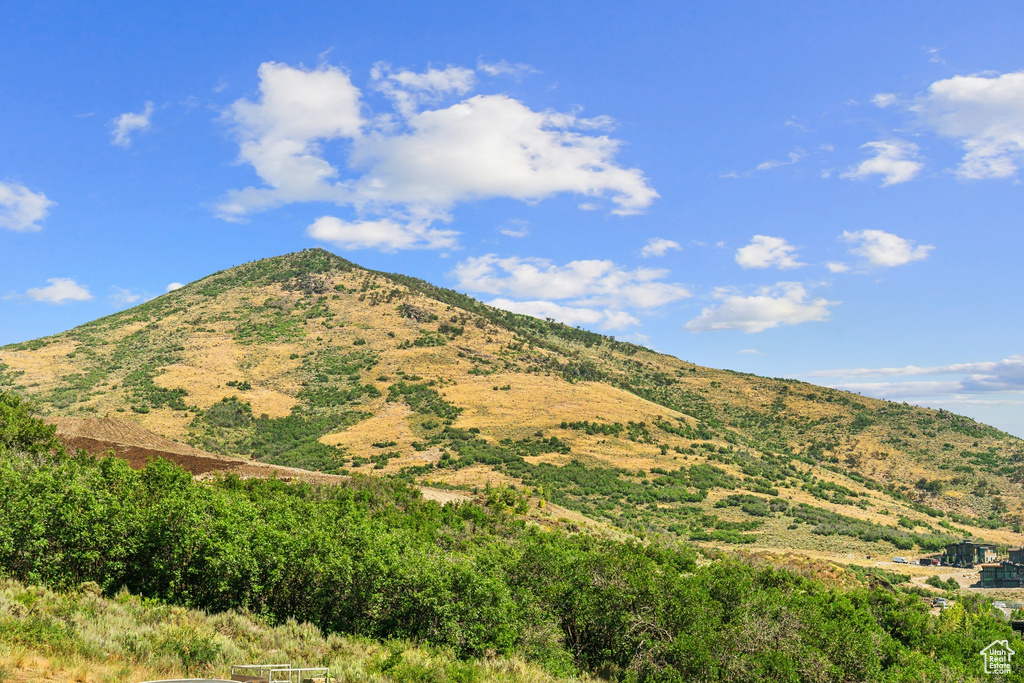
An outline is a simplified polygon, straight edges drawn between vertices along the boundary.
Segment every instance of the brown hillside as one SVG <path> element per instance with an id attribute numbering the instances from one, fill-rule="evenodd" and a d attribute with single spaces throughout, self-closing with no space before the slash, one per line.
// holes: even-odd
<path id="1" fill-rule="evenodd" d="M 61 427 L 73 439 L 125 444 L 143 458 L 147 448 L 182 458 L 224 458 L 344 474 L 355 472 L 410 477 L 423 484 L 469 492 L 499 482 L 526 489 L 533 497 L 633 531 L 671 533 L 698 542 L 857 555 L 892 553 L 895 544 L 923 550 L 955 536 L 979 536 L 997 543 L 1022 543 L 1024 442 L 953 413 L 882 401 L 803 383 L 711 369 L 589 332 L 493 309 L 462 295 L 407 277 L 368 271 L 319 249 L 233 267 L 137 307 L 51 337 L 0 348 L 0 385 L 30 397 L 48 416 L 93 420 Z"/>

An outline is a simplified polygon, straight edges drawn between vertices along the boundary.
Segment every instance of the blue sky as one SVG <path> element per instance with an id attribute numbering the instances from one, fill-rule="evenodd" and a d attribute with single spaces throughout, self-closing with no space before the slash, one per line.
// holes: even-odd
<path id="1" fill-rule="evenodd" d="M 76 7 L 67 3 L 9 2 L 0 34 L 0 344 L 56 333 L 232 265 L 316 245 L 368 267 L 418 276 L 504 307 L 605 332 L 701 364 L 848 388 L 865 394 L 948 408 L 1024 436 L 1024 333 L 1021 277 L 1024 158 L 1024 17 L 1017 3 L 784 3 L 366 3 L 169 3 L 162 7 L 116 2 Z"/>

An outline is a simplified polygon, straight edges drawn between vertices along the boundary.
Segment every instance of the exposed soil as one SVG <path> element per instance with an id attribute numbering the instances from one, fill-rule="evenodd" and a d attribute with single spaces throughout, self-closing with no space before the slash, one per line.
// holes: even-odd
<path id="1" fill-rule="evenodd" d="M 56 418 L 51 421 L 57 428 L 57 437 L 71 450 L 83 449 L 94 456 L 106 456 L 112 452 L 117 457 L 127 460 L 131 468 L 140 469 L 152 458 L 161 458 L 172 461 L 198 478 L 208 478 L 218 472 L 230 472 L 242 478 L 275 478 L 287 481 L 297 480 L 322 484 L 334 484 L 347 480 L 345 476 L 331 475 L 214 454 L 163 437 L 127 420 L 107 417 L 103 418 Z"/>
<path id="2" fill-rule="evenodd" d="M 230 472 L 242 478 L 279 479 L 285 481 L 304 481 L 309 483 L 334 485 L 349 480 L 348 476 L 332 475 L 214 454 L 165 438 L 128 420 L 108 417 L 104 418 L 57 418 L 49 421 L 57 426 L 57 435 L 66 447 L 74 451 L 81 449 L 96 457 L 107 456 L 112 452 L 117 457 L 127 460 L 131 468 L 140 469 L 152 458 L 162 458 L 173 462 L 200 479 L 210 478 L 219 472 Z M 471 501 L 469 496 L 458 492 L 420 487 L 424 498 L 442 503 Z"/>

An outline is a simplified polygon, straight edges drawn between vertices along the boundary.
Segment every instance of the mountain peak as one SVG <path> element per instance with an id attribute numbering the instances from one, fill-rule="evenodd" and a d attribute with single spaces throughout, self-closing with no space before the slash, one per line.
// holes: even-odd
<path id="1" fill-rule="evenodd" d="M 870 554 L 885 552 L 884 544 L 932 549 L 952 535 L 979 536 L 991 542 L 1021 544 L 1011 525 L 1024 522 L 1019 490 L 1024 442 L 966 418 L 807 384 L 707 368 L 590 332 L 491 308 L 465 295 L 411 277 L 368 270 L 320 248 L 237 265 L 149 302 L 58 335 L 0 349 L 0 382 L 37 402 L 49 417 L 127 417 L 154 433 L 213 453 L 329 472 L 371 472 L 466 490 L 492 483 L 507 483 L 599 521 L 670 531 L 694 540 Z"/>

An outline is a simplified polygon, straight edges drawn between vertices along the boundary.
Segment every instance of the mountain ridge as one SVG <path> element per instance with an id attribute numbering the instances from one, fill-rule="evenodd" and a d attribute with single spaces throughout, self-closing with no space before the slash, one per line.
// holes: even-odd
<path id="1" fill-rule="evenodd" d="M 51 417 L 123 415 L 162 435 L 217 453 L 330 472 L 373 472 L 466 490 L 501 483 L 632 531 L 670 533 L 699 542 L 869 554 L 905 544 L 926 550 L 958 535 L 980 536 L 1002 544 L 1020 544 L 1024 441 L 958 415 L 874 399 L 809 384 L 704 367 L 578 328 L 495 309 L 460 293 L 407 276 L 369 270 L 323 250 L 309 250 L 224 269 L 135 308 L 113 314 L 57 335 L 0 348 L 0 388 L 12 388 L 32 399 Z"/>

